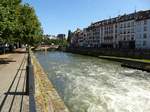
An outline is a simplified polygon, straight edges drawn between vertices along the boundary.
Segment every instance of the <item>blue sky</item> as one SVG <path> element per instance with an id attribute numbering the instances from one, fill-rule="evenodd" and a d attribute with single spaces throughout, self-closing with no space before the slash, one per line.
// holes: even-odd
<path id="1" fill-rule="evenodd" d="M 44 34 L 52 34 L 56 35 L 59 33 L 63 33 L 67 34 L 68 30 L 74 30 L 77 28 L 82 28 L 86 27 L 92 23 L 90 22 L 100 21 L 98 20 L 106 19 L 110 17 L 114 17 L 119 15 L 120 14 L 131 13 L 135 11 L 135 8 L 137 11 L 142 10 L 150 9 L 150 0 L 23 0 L 24 3 L 28 3 L 35 8 L 37 14 L 42 25 L 44 32 Z"/>

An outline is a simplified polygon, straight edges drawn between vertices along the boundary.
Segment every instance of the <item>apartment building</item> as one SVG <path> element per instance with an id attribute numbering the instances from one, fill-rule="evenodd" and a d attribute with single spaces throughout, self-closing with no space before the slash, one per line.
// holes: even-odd
<path id="1" fill-rule="evenodd" d="M 96 48 L 100 47 L 101 43 L 100 42 L 100 29 L 98 28 L 101 28 L 97 25 L 93 24 L 92 23 L 90 27 L 89 25 L 89 27 L 85 29 L 87 35 L 86 39 L 88 44 L 86 44 L 88 48 L 89 47 Z"/>
<path id="2" fill-rule="evenodd" d="M 112 48 L 131 49 L 150 49 L 150 10 L 146 10 L 148 11 L 143 11 L 135 12 L 131 14 L 125 14 L 121 16 L 120 15 L 117 17 L 104 20 L 93 23 L 89 26 L 83 30 L 80 30 L 80 36 L 78 36 L 78 46 L 84 47 L 99 48 Z M 74 39 L 76 38 L 75 36 Z"/>
<path id="3" fill-rule="evenodd" d="M 78 28 L 77 29 L 77 30 L 72 33 L 71 41 L 70 45 L 73 47 L 80 47 L 84 46 L 84 42 L 85 43 L 83 30 L 82 30 Z"/>
<path id="4" fill-rule="evenodd" d="M 100 29 L 101 29 L 101 47 L 106 48 L 113 48 L 114 39 L 115 31 L 114 27 L 115 23 L 114 25 L 115 22 L 114 19 L 107 19 L 109 20 L 102 21 L 101 25 L 102 23 L 102 25 Z"/>
<path id="5" fill-rule="evenodd" d="M 143 12 L 139 12 L 137 18 L 136 16 L 136 20 L 135 33 L 136 31 L 135 35 L 136 39 L 135 40 L 136 48 L 141 49 L 150 49 L 150 11 L 147 11 Z"/>
<path id="6" fill-rule="evenodd" d="M 117 24 L 117 31 L 116 36 L 117 34 L 117 41 L 116 39 L 117 46 L 116 44 L 117 48 L 119 45 L 119 48 L 130 48 L 134 49 L 135 47 L 135 21 L 134 17 L 135 19 L 135 14 L 131 14 L 127 15 L 119 16 L 117 19 L 116 26 Z"/>

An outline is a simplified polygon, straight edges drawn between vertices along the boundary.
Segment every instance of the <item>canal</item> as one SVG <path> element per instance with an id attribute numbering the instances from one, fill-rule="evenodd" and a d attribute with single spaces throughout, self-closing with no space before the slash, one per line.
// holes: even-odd
<path id="1" fill-rule="evenodd" d="M 150 74 L 146 72 L 143 72 L 139 70 L 135 70 L 121 67 L 119 63 L 109 61 L 100 59 L 93 57 L 79 55 L 75 54 L 59 52 L 36 52 L 35 54 L 48 76 L 51 81 L 54 85 L 60 95 L 71 112 L 150 112 Z"/>

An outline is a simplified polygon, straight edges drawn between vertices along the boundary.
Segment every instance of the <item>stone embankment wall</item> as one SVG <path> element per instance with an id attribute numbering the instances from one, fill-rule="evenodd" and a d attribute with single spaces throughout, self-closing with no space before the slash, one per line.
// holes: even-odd
<path id="1" fill-rule="evenodd" d="M 106 59 L 108 60 L 120 62 L 122 67 L 126 67 L 140 70 L 150 72 L 150 60 L 149 62 L 150 56 L 150 50 L 142 50 L 144 51 L 138 50 L 131 50 L 123 49 L 125 50 L 109 49 L 89 49 L 77 48 L 75 49 L 67 49 L 67 53 L 68 52 L 79 54 L 93 56 L 98 57 L 102 59 Z M 147 60 L 148 62 L 143 61 L 142 59 L 149 59 Z M 115 59 L 114 57 L 115 55 Z"/>
<path id="2" fill-rule="evenodd" d="M 88 55 L 99 56 L 99 55 L 106 56 L 116 56 L 118 57 L 137 58 L 150 59 L 150 50 L 136 49 L 111 49 L 97 48 L 98 49 L 94 48 L 67 48 L 67 51 L 70 52 L 75 53 Z"/>
<path id="3" fill-rule="evenodd" d="M 37 112 L 69 112 L 68 108 L 65 105 L 63 101 L 55 89 L 53 85 L 48 78 L 47 74 L 45 73 L 44 72 L 44 71 L 38 61 L 34 55 L 32 55 L 32 61 L 34 69 L 35 86 L 35 94 L 36 106 Z"/>

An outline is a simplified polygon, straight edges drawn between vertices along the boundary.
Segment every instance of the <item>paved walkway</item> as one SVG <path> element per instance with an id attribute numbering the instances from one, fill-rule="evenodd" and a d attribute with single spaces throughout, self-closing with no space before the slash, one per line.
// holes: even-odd
<path id="1" fill-rule="evenodd" d="M 25 87 L 26 79 L 25 75 L 26 71 L 26 62 L 27 54 L 23 53 L 12 53 L 14 54 L 9 54 L 5 56 L 6 55 L 0 55 L 0 112 L 29 112 L 29 105 L 28 100 L 29 102 L 29 97 L 25 95 Z"/>

